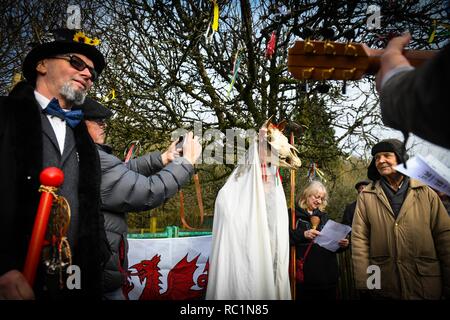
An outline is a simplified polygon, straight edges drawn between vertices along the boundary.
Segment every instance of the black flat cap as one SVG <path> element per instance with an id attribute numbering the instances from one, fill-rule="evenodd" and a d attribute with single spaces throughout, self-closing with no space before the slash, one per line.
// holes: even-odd
<path id="1" fill-rule="evenodd" d="M 77 107 L 75 108 L 77 109 L 81 109 L 83 112 L 85 121 L 86 120 L 100 120 L 109 119 L 113 114 L 111 110 L 105 107 L 101 104 L 92 98 L 86 97 L 85 102 L 81 105 Z"/>
<path id="2" fill-rule="evenodd" d="M 403 150 L 403 143 L 397 139 L 386 139 L 379 142 L 372 147 L 371 153 L 373 157 L 371 162 L 369 166 L 367 175 L 370 180 L 375 181 L 381 178 L 381 176 L 378 171 L 375 165 L 375 155 L 380 152 L 394 152 L 397 158 L 397 163 L 400 164 L 405 162 L 410 158 L 406 152 L 402 152 Z"/>

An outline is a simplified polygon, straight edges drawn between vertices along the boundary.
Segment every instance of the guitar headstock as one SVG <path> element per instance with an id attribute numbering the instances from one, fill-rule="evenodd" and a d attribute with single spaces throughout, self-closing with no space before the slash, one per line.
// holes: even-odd
<path id="1" fill-rule="evenodd" d="M 301 80 L 357 80 L 362 78 L 365 74 L 370 73 L 372 68 L 371 63 L 372 50 L 365 45 L 351 42 L 345 43 L 340 43 L 329 41 L 318 41 L 306 40 L 304 41 L 297 41 L 293 47 L 289 49 L 288 56 L 288 69 L 295 78 Z"/>

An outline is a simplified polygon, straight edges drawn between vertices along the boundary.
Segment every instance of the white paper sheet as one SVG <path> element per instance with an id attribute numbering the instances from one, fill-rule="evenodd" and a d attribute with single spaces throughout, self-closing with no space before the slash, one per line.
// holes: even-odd
<path id="1" fill-rule="evenodd" d="M 425 158 L 419 155 L 417 155 L 407 161 L 407 168 L 402 164 L 396 167 L 396 170 L 408 176 L 419 180 L 433 188 L 437 190 L 445 193 L 450 195 L 450 169 L 445 166 L 438 160 L 431 155 L 427 155 Z"/>
<path id="2" fill-rule="evenodd" d="M 332 220 L 328 220 L 318 236 L 315 239 L 315 243 L 329 250 L 334 252 L 339 249 L 339 241 L 345 238 L 351 230 L 350 226 L 339 223 Z"/>

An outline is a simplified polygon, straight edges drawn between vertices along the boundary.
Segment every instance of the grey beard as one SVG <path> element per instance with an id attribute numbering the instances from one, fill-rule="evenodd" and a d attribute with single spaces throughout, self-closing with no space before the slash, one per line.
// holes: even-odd
<path id="1" fill-rule="evenodd" d="M 65 98 L 66 102 L 72 105 L 80 105 L 84 103 L 85 98 L 87 94 L 87 92 L 83 90 L 76 90 L 71 86 L 70 82 L 67 82 L 61 87 L 60 92 L 61 96 Z"/>

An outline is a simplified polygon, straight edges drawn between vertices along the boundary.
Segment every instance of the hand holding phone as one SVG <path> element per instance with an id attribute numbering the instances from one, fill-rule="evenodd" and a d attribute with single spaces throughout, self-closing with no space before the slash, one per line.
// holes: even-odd
<path id="1" fill-rule="evenodd" d="M 180 136 L 176 145 L 176 151 L 178 151 L 179 155 L 179 156 L 183 156 L 183 150 L 184 140 L 184 136 Z"/>

